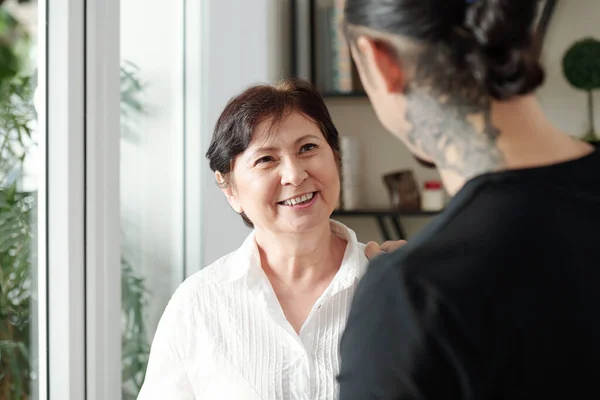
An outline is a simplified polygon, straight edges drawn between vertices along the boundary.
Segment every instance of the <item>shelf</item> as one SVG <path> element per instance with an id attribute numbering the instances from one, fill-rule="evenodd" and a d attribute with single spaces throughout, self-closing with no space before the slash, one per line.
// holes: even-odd
<path id="1" fill-rule="evenodd" d="M 327 99 L 340 98 L 357 98 L 366 99 L 368 98 L 366 93 L 364 92 L 326 92 L 322 93 L 323 98 Z"/>
<path id="2" fill-rule="evenodd" d="M 378 225 L 381 234 L 384 241 L 390 240 L 406 239 L 407 237 L 401 223 L 400 218 L 403 217 L 430 217 L 438 214 L 442 211 L 428 211 L 418 210 L 410 211 L 387 209 L 361 209 L 357 210 L 334 210 L 331 216 L 344 217 L 361 217 L 374 218 Z M 396 239 L 393 239 L 386 223 L 386 218 L 392 225 L 396 235 Z"/>
<path id="3" fill-rule="evenodd" d="M 406 210 L 380 209 L 359 209 L 357 210 L 334 210 L 333 215 L 342 216 L 363 216 L 367 217 L 388 216 L 406 217 L 427 216 L 433 216 L 438 214 L 442 211 L 428 211 L 418 210 L 412 211 Z"/>

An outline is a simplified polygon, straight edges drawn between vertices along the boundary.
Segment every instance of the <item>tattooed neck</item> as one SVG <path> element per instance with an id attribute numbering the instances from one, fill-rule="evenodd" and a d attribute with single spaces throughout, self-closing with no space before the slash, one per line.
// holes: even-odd
<path id="1" fill-rule="evenodd" d="M 491 122 L 491 99 L 479 86 L 470 74 L 466 73 L 461 74 L 451 68 L 448 59 L 439 48 L 420 55 L 415 67 L 415 77 L 406 90 L 406 117 L 411 126 L 407 136 L 409 142 L 434 159 L 436 164 L 442 171 L 451 172 L 467 180 L 477 175 L 502 168 L 505 163 L 503 155 L 496 145 L 500 132 Z"/>

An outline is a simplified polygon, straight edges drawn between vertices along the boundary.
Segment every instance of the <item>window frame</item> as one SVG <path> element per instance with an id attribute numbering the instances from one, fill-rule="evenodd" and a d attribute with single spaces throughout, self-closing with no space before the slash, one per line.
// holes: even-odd
<path id="1" fill-rule="evenodd" d="M 85 0 L 85 52 L 83 56 L 85 63 L 85 191 L 85 237 L 85 255 L 86 347 L 86 400 L 109 400 L 120 399 L 122 394 L 121 351 L 122 347 L 121 324 L 121 273 L 120 156 L 120 0 Z"/>
<path id="2" fill-rule="evenodd" d="M 40 21 L 48 21 L 40 35 L 40 87 L 46 88 L 39 125 L 46 127 L 46 135 L 41 144 L 47 180 L 40 190 L 40 234 L 38 251 L 41 257 L 38 267 L 38 280 L 41 289 L 39 310 L 38 321 L 39 328 L 47 327 L 47 332 L 40 331 L 38 342 L 40 353 L 39 399 L 82 400 L 113 400 L 121 396 L 120 242 L 119 187 L 120 94 L 119 57 L 119 0 L 47 0 L 39 9 Z M 108 24 L 112 29 L 101 29 Z"/>
<path id="3" fill-rule="evenodd" d="M 184 82 L 184 160 L 184 200 L 184 279 L 197 272 L 203 268 L 202 225 L 202 193 L 205 183 L 202 178 L 203 171 L 207 170 L 207 163 L 204 155 L 205 143 L 207 135 L 201 136 L 205 132 L 210 132 L 207 115 L 208 92 L 205 88 L 208 77 L 208 70 L 206 61 L 208 53 L 208 24 L 206 20 L 208 6 L 208 2 L 203 0 L 184 0 L 183 52 Z"/>
<path id="4" fill-rule="evenodd" d="M 46 256 L 45 262 L 39 264 L 39 272 L 46 286 L 47 342 L 40 346 L 40 353 L 47 352 L 47 359 L 40 363 L 40 377 L 48 381 L 40 383 L 40 399 L 80 400 L 85 398 L 85 229 L 85 156 L 84 152 L 85 136 L 84 122 L 85 104 L 84 42 L 85 32 L 85 0 L 47 0 L 43 11 L 46 15 L 45 52 L 40 60 L 44 65 L 41 75 L 45 78 L 45 102 L 42 120 L 46 129 L 44 148 L 46 160 L 46 180 L 42 195 L 44 212 L 43 226 L 38 227 L 45 237 L 39 242 L 47 247 L 39 254 Z"/>

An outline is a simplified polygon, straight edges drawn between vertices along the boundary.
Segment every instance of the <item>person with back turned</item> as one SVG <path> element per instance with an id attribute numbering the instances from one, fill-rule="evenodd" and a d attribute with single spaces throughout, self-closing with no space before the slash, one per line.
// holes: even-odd
<path id="1" fill-rule="evenodd" d="M 346 0 L 344 28 L 363 84 L 381 122 L 418 157 L 436 164 L 452 199 L 445 210 L 403 248 L 374 258 L 357 288 L 341 343 L 340 400 L 359 399 L 572 399 L 597 398 L 600 379 L 600 251 L 600 153 L 591 145 L 566 135 L 551 123 L 536 100 L 535 91 L 544 81 L 544 72 L 534 53 L 533 26 L 539 2 L 531 0 Z"/>

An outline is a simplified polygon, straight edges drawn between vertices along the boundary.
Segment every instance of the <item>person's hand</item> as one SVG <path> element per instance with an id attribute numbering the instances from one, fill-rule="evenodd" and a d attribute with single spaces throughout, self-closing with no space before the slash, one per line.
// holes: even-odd
<path id="1" fill-rule="evenodd" d="M 404 240 L 398 240 L 396 241 L 386 241 L 380 245 L 373 241 L 367 242 L 365 249 L 365 253 L 368 259 L 371 260 L 377 256 L 383 253 L 387 253 L 392 252 L 401 247 L 408 242 Z"/>

